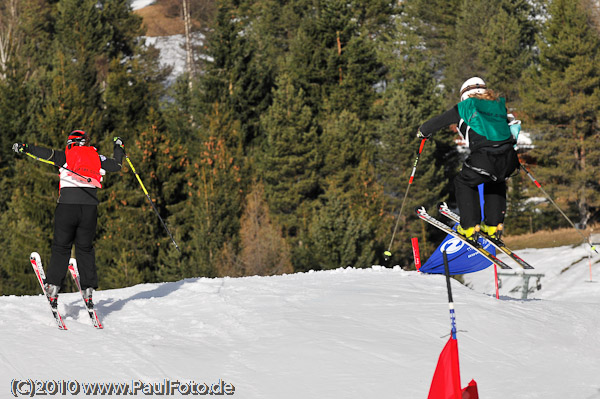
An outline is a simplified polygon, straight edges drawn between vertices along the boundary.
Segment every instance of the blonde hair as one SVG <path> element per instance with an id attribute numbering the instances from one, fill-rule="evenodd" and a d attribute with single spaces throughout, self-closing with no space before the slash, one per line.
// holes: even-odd
<path id="1" fill-rule="evenodd" d="M 500 95 L 494 91 L 490 89 L 486 89 L 483 93 L 478 93 L 468 96 L 472 97 L 485 100 L 496 101 L 499 99 Z"/>

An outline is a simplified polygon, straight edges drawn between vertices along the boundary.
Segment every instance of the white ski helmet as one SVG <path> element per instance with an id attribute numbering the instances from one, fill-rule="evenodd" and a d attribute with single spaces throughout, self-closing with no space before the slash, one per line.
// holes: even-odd
<path id="1" fill-rule="evenodd" d="M 460 100 L 463 101 L 469 97 L 474 94 L 480 94 L 484 93 L 487 88 L 485 83 L 482 78 L 476 77 L 472 77 L 464 82 L 460 90 Z"/>

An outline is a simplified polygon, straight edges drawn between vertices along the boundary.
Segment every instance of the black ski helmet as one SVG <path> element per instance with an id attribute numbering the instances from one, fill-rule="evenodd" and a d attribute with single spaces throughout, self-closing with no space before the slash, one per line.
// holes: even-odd
<path id="1" fill-rule="evenodd" d="M 84 146 L 88 141 L 88 137 L 87 133 L 81 130 L 74 130 L 69 134 L 67 142 L 67 147 L 70 149 L 72 145 L 80 146 Z"/>

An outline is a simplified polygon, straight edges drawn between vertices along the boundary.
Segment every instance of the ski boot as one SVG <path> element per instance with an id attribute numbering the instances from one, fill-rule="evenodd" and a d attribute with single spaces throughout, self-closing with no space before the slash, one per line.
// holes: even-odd
<path id="1" fill-rule="evenodd" d="M 55 285 L 46 283 L 45 286 L 46 294 L 52 308 L 55 309 L 57 308 L 57 304 L 58 294 L 60 287 Z"/>
<path id="2" fill-rule="evenodd" d="M 94 305 L 92 299 L 93 288 L 91 287 L 89 287 L 84 290 L 84 300 L 86 305 L 88 309 L 93 309 L 94 307 Z"/>
<path id="3" fill-rule="evenodd" d="M 495 226 L 489 226 L 484 223 L 481 223 L 480 227 L 482 232 L 486 234 L 488 237 L 497 242 L 502 243 L 501 238 L 503 230 L 503 224 L 501 223 Z"/>
<path id="4" fill-rule="evenodd" d="M 457 227 L 457 233 L 461 235 L 468 241 L 476 245 L 479 245 L 478 240 L 480 228 L 479 224 L 469 228 L 464 229 L 460 224 Z"/>

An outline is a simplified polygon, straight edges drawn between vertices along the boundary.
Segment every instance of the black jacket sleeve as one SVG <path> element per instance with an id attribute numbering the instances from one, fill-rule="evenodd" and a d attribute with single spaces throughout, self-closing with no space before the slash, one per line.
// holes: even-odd
<path id="1" fill-rule="evenodd" d="M 115 144 L 113 154 L 113 158 L 107 158 L 103 156 L 100 156 L 101 161 L 101 165 L 103 169 L 109 172 L 117 172 L 121 170 L 123 155 L 124 157 L 124 150 L 119 146 Z"/>
<path id="2" fill-rule="evenodd" d="M 37 146 L 29 144 L 27 148 L 27 152 L 41 159 L 50 161 L 54 162 L 58 166 L 63 166 L 66 162 L 66 155 L 64 151 L 55 150 Z"/>
<path id="3" fill-rule="evenodd" d="M 442 114 L 438 116 L 434 117 L 423 123 L 419 129 L 425 136 L 429 137 L 434 133 L 441 129 L 449 126 L 452 124 L 457 124 L 460 120 L 460 116 L 458 112 L 458 108 L 456 104 L 455 106 L 450 109 Z"/>

